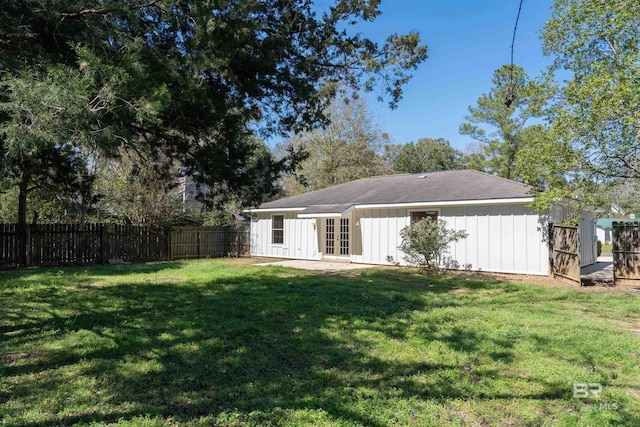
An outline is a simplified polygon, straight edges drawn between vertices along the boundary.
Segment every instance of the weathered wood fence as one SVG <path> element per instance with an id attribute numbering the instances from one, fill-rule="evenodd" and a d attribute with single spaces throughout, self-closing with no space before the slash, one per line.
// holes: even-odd
<path id="1" fill-rule="evenodd" d="M 613 271 L 614 275 L 613 279 L 615 285 L 640 285 L 640 222 L 613 222 Z"/>
<path id="2" fill-rule="evenodd" d="M 573 282 L 581 283 L 580 250 L 580 235 L 578 226 L 568 226 L 549 224 L 549 259 L 550 275 Z"/>
<path id="3" fill-rule="evenodd" d="M 249 254 L 249 227 L 175 227 L 168 229 L 159 229 L 143 226 L 104 224 L 0 224 L 0 268 L 12 268 L 21 267 L 102 264 L 110 262 L 139 262 L 211 257 L 240 256 Z"/>

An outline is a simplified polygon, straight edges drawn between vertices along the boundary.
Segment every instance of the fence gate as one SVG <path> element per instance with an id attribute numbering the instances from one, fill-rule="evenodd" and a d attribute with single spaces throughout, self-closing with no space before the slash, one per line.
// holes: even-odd
<path id="1" fill-rule="evenodd" d="M 640 222 L 613 222 L 613 263 L 614 285 L 640 285 Z"/>
<path id="2" fill-rule="evenodd" d="M 576 283 L 581 284 L 580 249 L 580 238 L 578 226 L 568 226 L 549 224 L 549 231 L 550 274 L 555 277 L 567 280 Z"/>

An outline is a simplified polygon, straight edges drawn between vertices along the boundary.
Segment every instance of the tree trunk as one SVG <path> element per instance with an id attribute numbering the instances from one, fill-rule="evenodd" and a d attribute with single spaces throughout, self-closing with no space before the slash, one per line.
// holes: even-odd
<path id="1" fill-rule="evenodd" d="M 27 176 L 23 176 L 22 180 L 21 180 L 19 185 L 18 208 L 18 224 L 26 224 L 27 197 L 29 180 Z"/>

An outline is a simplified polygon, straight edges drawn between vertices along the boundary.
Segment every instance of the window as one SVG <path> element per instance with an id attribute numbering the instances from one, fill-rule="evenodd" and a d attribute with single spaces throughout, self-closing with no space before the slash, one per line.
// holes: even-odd
<path id="1" fill-rule="evenodd" d="M 340 219 L 340 255 L 349 255 L 349 219 L 345 218 Z"/>
<path id="2" fill-rule="evenodd" d="M 326 218 L 326 253 L 331 255 L 335 254 L 335 220 L 332 218 Z"/>
<path id="3" fill-rule="evenodd" d="M 410 214 L 411 220 L 411 224 L 415 223 L 428 217 L 435 221 L 438 219 L 438 211 L 411 211 Z"/>
<path id="4" fill-rule="evenodd" d="M 272 244 L 284 244 L 284 215 L 272 215 Z"/>

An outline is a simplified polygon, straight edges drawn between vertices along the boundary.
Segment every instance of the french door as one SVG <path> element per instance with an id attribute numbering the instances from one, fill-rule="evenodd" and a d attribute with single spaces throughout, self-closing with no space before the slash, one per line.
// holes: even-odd
<path id="1" fill-rule="evenodd" d="M 348 258 L 350 254 L 350 245 L 349 238 L 350 234 L 348 218 L 326 218 L 325 227 L 325 248 L 324 257 L 334 258 Z"/>

